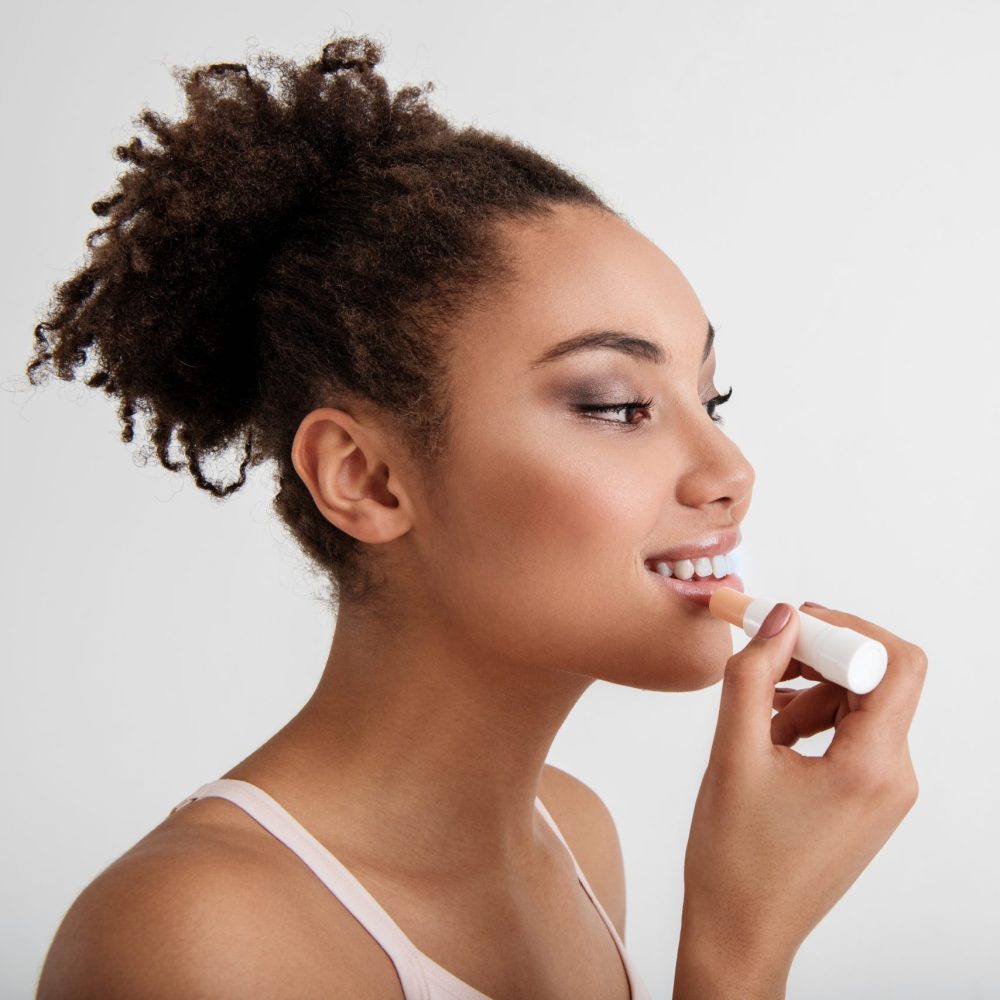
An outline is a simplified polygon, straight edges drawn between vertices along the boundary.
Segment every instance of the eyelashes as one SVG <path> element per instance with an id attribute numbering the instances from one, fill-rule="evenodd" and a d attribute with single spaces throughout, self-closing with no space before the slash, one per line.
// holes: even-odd
<path id="1" fill-rule="evenodd" d="M 709 414 L 712 420 L 718 423 L 724 423 L 723 418 L 714 416 L 716 407 L 723 405 L 728 402 L 732 394 L 732 386 L 725 395 L 717 395 L 712 400 L 708 401 L 705 405 L 711 408 Z"/>
<path id="2" fill-rule="evenodd" d="M 602 404 L 576 404 L 574 408 L 581 412 L 613 412 L 626 411 L 626 419 L 622 421 L 604 421 L 611 423 L 621 423 L 628 426 L 638 426 L 630 421 L 627 415 L 628 411 L 645 410 L 652 409 L 653 401 L 652 398 L 644 400 L 633 400 L 626 402 Z M 704 404 L 707 408 L 710 419 L 719 424 L 724 424 L 723 417 L 715 415 L 715 409 L 729 401 L 732 395 L 732 386 L 725 395 L 718 395 Z"/>

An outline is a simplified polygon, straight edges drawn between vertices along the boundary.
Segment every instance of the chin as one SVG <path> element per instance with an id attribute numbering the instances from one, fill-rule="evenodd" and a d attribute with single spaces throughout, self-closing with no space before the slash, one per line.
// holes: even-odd
<path id="1" fill-rule="evenodd" d="M 690 669 L 675 671 L 660 670 L 647 672 L 640 675 L 634 674 L 606 679 L 611 682 L 650 691 L 672 692 L 684 692 L 702 690 L 713 686 L 721 681 L 724 675 L 725 661 L 720 667 L 711 667 L 699 672 Z"/>
<path id="2" fill-rule="evenodd" d="M 593 666 L 589 669 L 579 662 L 573 672 L 582 673 L 596 680 L 649 691 L 674 691 L 678 692 L 702 690 L 713 686 L 722 680 L 728 659 L 732 654 L 723 649 L 716 655 L 704 650 L 701 655 L 685 657 L 679 654 L 669 659 L 664 658 L 658 662 L 637 659 L 611 664 L 606 661 L 599 667 Z"/>
<path id="3" fill-rule="evenodd" d="M 691 691 L 702 690 L 713 686 L 722 680 L 728 660 L 733 654 L 732 638 L 727 625 L 724 633 L 720 630 L 717 640 L 710 640 L 687 650 L 680 650 L 651 662 L 648 657 L 634 658 L 607 676 L 602 677 L 609 682 L 652 691 Z"/>

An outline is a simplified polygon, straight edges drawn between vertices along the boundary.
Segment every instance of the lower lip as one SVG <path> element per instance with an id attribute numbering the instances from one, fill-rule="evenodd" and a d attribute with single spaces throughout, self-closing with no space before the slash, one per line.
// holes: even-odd
<path id="1" fill-rule="evenodd" d="M 647 568 L 647 572 L 656 578 L 659 583 L 667 587 L 672 591 L 694 602 L 708 607 L 711 595 L 722 586 L 745 592 L 743 582 L 740 577 L 732 573 L 722 578 L 710 578 L 699 580 L 693 579 L 686 581 L 673 577 L 664 576 Z"/>

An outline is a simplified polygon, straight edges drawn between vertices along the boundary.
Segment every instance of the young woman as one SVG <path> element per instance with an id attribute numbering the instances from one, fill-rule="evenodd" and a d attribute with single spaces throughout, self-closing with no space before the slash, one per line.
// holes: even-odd
<path id="1" fill-rule="evenodd" d="M 666 256 L 564 169 L 508 138 L 447 124 L 412 86 L 391 94 L 375 68 L 384 53 L 371 39 L 340 37 L 302 68 L 269 54 L 258 77 L 244 65 L 214 64 L 182 75 L 189 106 L 180 121 L 142 112 L 154 143 L 135 138 L 116 153 L 132 165 L 94 211 L 108 222 L 87 237 L 92 252 L 38 327 L 30 377 L 81 378 L 119 399 L 126 443 L 141 410 L 161 461 L 220 498 L 241 487 L 249 466 L 273 463 L 278 517 L 329 579 L 336 624 L 323 679 L 301 712 L 250 756 L 197 790 L 86 888 L 63 919 L 41 974 L 38 997 L 529 998 L 533 1000 L 620 1000 L 649 997 L 625 950 L 625 891 L 619 842 L 608 810 L 586 785 L 544 761 L 571 708 L 595 678 L 657 691 L 697 690 L 723 680 L 718 729 L 691 827 L 675 997 L 780 997 L 795 950 L 886 841 L 917 796 L 906 736 L 927 666 L 922 650 L 851 614 L 823 609 L 805 611 L 880 639 L 892 654 L 887 678 L 868 696 L 849 694 L 791 658 L 799 616 L 780 604 L 759 636 L 733 656 L 730 628 L 678 581 L 709 557 L 715 584 L 740 586 L 726 565 L 751 499 L 754 470 L 718 426 L 714 332 L 693 290 Z M 202 461 L 235 441 L 244 449 L 238 477 L 229 485 L 210 480 Z M 825 757 L 807 758 L 790 749 L 797 739 L 834 726 L 838 731 Z M 821 682 L 798 693 L 775 692 L 775 682 L 800 675 Z"/>

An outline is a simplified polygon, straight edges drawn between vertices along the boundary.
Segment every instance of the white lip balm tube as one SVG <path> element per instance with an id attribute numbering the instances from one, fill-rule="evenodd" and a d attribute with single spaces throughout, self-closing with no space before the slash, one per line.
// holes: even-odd
<path id="1" fill-rule="evenodd" d="M 888 666 L 888 652 L 883 644 L 850 628 L 830 624 L 810 615 L 799 613 L 800 632 L 791 656 L 812 667 L 825 678 L 857 694 L 869 694 L 881 681 Z M 755 598 L 731 588 L 721 587 L 714 591 L 709 602 L 709 610 L 712 615 L 740 628 L 752 639 L 756 635 L 764 619 L 778 602 L 770 599 Z"/>

